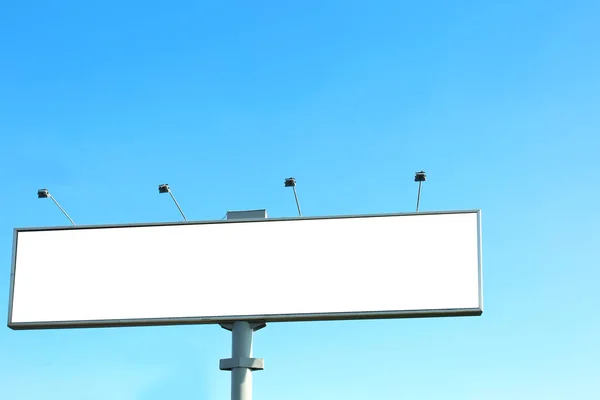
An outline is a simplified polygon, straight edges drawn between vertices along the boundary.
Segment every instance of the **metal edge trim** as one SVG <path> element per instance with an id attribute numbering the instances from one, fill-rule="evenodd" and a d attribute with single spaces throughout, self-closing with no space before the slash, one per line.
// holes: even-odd
<path id="1" fill-rule="evenodd" d="M 218 220 L 165 222 L 143 223 L 109 224 L 56 226 L 52 227 L 28 227 L 14 228 L 19 232 L 62 230 L 95 229 L 137 227 L 149 227 L 172 226 L 237 223 L 262 222 L 296 221 L 309 220 L 345 219 L 354 218 L 390 217 L 399 216 L 412 216 L 435 215 L 458 214 L 479 213 L 480 209 L 472 209 L 470 210 L 434 211 L 422 212 L 392 213 L 367 214 L 345 215 L 321 216 L 299 217 L 265 218 L 251 219 Z"/>
<path id="2" fill-rule="evenodd" d="M 153 326 L 216 324 L 229 323 L 235 321 L 262 322 L 266 323 L 283 322 L 317 321 L 375 319 L 451 317 L 470 316 L 479 316 L 483 312 L 478 308 L 460 308 L 458 309 L 423 310 L 399 311 L 361 312 L 298 314 L 260 315 L 205 317 L 173 318 L 139 319 L 119 320 L 63 321 L 11 323 L 7 326 L 14 330 L 55 329 L 84 328 L 136 327 Z"/>
<path id="3" fill-rule="evenodd" d="M 482 214 L 481 210 L 478 210 L 477 215 L 477 245 L 478 267 L 478 278 L 479 300 L 479 308 L 483 314 L 483 269 L 482 262 L 483 264 L 482 255 Z"/>
<path id="4" fill-rule="evenodd" d="M 12 253 L 11 266 L 10 285 L 9 290 L 8 313 L 7 322 L 10 327 L 12 320 L 13 303 L 14 293 L 15 280 L 16 268 L 17 246 L 18 236 L 18 230 L 14 228 L 13 233 L 13 242 Z"/>

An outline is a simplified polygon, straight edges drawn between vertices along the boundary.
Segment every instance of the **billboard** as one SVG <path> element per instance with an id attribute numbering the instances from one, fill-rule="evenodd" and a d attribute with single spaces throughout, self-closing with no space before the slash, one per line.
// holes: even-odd
<path id="1" fill-rule="evenodd" d="M 372 215 L 118 225 L 80 226 L 15 229 L 8 323 L 11 329 L 29 329 L 222 323 L 239 320 L 263 322 L 475 315 L 482 314 L 481 213 L 472 211 Z"/>

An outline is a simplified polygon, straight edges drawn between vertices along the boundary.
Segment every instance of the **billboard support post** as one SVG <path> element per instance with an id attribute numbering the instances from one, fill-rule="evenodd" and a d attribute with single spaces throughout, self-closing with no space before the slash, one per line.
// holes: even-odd
<path id="1" fill-rule="evenodd" d="M 245 321 L 236 321 L 229 324 L 220 324 L 221 327 L 232 332 L 232 355 L 230 359 L 220 359 L 220 370 L 231 371 L 231 400 L 252 400 L 252 371 L 264 369 L 264 358 L 252 358 L 253 332 L 265 327 L 267 323 L 252 323 Z M 240 219 L 267 218 L 266 210 L 255 210 L 249 211 L 227 212 L 227 219 Z"/>
<path id="2" fill-rule="evenodd" d="M 251 323 L 244 321 L 237 321 L 231 324 L 221 324 L 222 328 L 232 331 L 232 357 L 228 359 L 220 359 L 220 369 L 223 370 L 231 371 L 231 400 L 252 400 L 252 371 L 264 369 L 264 360 L 260 358 L 252 358 L 253 332 L 266 326 L 266 323 Z"/>

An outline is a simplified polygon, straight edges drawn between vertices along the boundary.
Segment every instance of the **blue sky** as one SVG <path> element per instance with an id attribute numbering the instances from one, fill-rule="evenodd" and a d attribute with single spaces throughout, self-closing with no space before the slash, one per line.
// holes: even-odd
<path id="1" fill-rule="evenodd" d="M 321 215 L 413 211 L 416 194 L 413 172 L 424 169 L 429 175 L 423 190 L 421 210 L 483 209 L 484 313 L 482 317 L 437 319 L 271 324 L 256 334 L 255 356 L 265 358 L 266 370 L 255 374 L 254 394 L 256 399 L 592 399 L 600 392 L 600 320 L 598 316 L 600 269 L 600 154 L 600 3 L 593 1 L 285 1 L 169 2 L 108 1 L 3 1 L 0 16 L 0 176 L 4 191 L 0 199 L 0 297 L 7 305 L 13 227 L 63 225 L 68 222 L 50 202 L 36 199 L 36 189 L 46 186 L 79 224 L 91 224 L 179 220 L 177 208 L 156 190 L 158 183 L 169 183 L 189 219 L 220 219 L 227 210 L 266 208 L 271 216 L 295 215 L 293 194 L 282 186 L 284 177 L 296 176 L 304 214 Z M 0 384 L 7 399 L 228 399 L 230 373 L 218 371 L 218 360 L 230 355 L 230 334 L 217 326 L 29 331 L 0 330 Z M 0 307 L 0 320 L 6 320 L 6 307 Z"/>

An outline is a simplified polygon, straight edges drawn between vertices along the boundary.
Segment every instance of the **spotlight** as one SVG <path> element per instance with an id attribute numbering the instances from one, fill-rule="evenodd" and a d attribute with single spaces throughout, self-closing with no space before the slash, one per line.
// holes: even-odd
<path id="1" fill-rule="evenodd" d="M 161 184 L 158 186 L 158 190 L 160 194 L 169 193 L 174 202 L 182 216 L 185 221 L 187 221 L 187 219 L 181 208 L 178 203 L 170 189 L 168 184 Z"/>
<path id="2" fill-rule="evenodd" d="M 37 193 L 39 199 L 40 198 L 41 199 L 50 198 L 55 204 L 69 220 L 72 224 L 72 225 L 76 225 L 75 223 L 67 213 L 50 193 L 47 189 L 39 189 Z"/>
<path id="3" fill-rule="evenodd" d="M 416 210 L 417 213 L 419 210 L 420 200 L 422 183 L 426 181 L 426 174 L 424 171 L 420 171 L 415 173 L 415 176 L 414 181 L 419 183 Z"/>
<path id="4" fill-rule="evenodd" d="M 288 178 L 286 178 L 284 182 L 285 187 L 292 187 L 297 207 L 299 216 L 302 217 L 302 214 L 297 194 L 296 189 L 296 179 L 292 177 Z"/>

